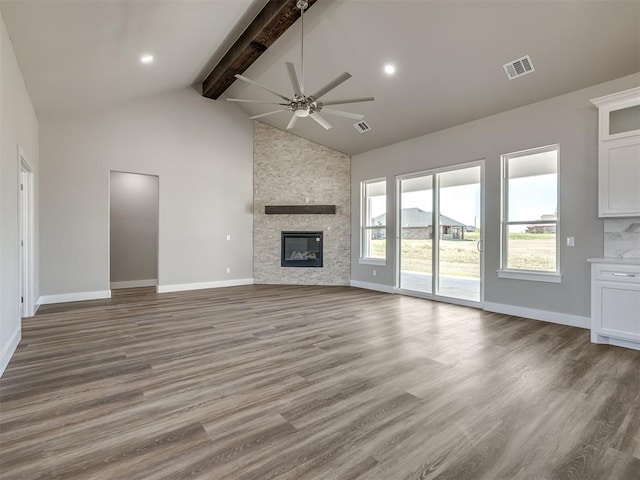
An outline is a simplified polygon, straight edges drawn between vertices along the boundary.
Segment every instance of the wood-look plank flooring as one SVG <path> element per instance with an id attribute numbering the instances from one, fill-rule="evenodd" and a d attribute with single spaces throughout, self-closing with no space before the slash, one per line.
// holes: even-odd
<path id="1" fill-rule="evenodd" d="M 221 479 L 357 480 L 450 479 L 545 479 L 640 479 L 640 351 L 590 344 L 588 331 L 398 295 L 390 295 L 346 287 L 248 286 L 160 295 L 146 289 L 116 292 L 113 299 L 42 307 L 38 315 L 23 322 L 23 340 L 0 382 L 0 479 L 114 479 L 132 480 Z"/>

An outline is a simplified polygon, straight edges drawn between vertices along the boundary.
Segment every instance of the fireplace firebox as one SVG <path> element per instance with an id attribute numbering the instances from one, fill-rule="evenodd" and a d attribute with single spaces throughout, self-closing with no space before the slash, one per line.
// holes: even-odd
<path id="1" fill-rule="evenodd" d="M 281 234 L 281 267 L 323 267 L 323 232 L 286 232 L 284 230 Z"/>

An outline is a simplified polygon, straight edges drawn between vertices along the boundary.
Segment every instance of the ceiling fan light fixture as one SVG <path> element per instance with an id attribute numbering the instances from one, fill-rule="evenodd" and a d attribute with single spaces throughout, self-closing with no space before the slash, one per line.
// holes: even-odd
<path id="1" fill-rule="evenodd" d="M 281 106 L 281 110 L 255 115 L 249 118 L 255 119 L 286 111 L 292 112 L 291 118 L 286 128 L 291 129 L 295 126 L 297 118 L 310 118 L 327 130 L 333 127 L 318 113 L 322 112 L 324 104 L 331 105 L 373 101 L 375 97 L 365 97 L 328 101 L 324 103 L 319 101 L 320 98 L 340 85 L 350 78 L 351 74 L 345 72 L 311 95 L 306 95 L 304 88 L 304 12 L 308 7 L 308 0 L 297 0 L 296 6 L 300 9 L 301 37 L 301 74 L 299 78 L 294 64 L 290 62 L 285 62 L 290 82 L 294 93 L 292 97 L 288 97 L 260 83 L 238 74 L 234 76 L 245 82 L 256 86 L 282 99 L 286 103 L 278 102 L 268 102 L 245 99 L 234 99 L 228 98 L 229 101 L 251 103 L 265 103 Z M 365 116 L 326 108 L 325 112 L 329 114 L 359 120 Z"/>

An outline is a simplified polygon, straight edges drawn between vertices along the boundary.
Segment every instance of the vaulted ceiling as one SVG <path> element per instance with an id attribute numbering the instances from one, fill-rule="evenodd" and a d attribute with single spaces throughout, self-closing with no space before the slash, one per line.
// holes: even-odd
<path id="1" fill-rule="evenodd" d="M 337 88 L 326 99 L 374 95 L 377 101 L 334 107 L 363 114 L 372 131 L 358 134 L 351 119 L 325 116 L 334 126 L 328 131 L 309 119 L 299 121 L 291 132 L 346 153 L 354 154 L 487 116 L 640 71 L 640 1 L 487 0 L 449 1 L 405 0 L 319 0 L 305 16 L 305 83 L 309 90 L 317 89 L 346 70 L 354 77 Z M 261 8 L 265 0 L 153 1 L 114 1 L 2 0 L 0 6 L 37 112 L 42 116 L 63 114 L 68 111 L 92 109 L 199 83 Z M 292 61 L 300 68 L 300 24 L 299 20 L 246 71 L 245 75 L 289 96 L 291 89 L 284 62 Z M 277 97 L 237 80 L 217 102 L 225 101 L 224 96 L 277 101 Z M 508 81 L 502 64 L 530 54 L 536 72 Z M 260 120 L 284 130 L 291 114 L 279 113 Z M 157 57 L 153 65 L 141 65 L 137 57 L 147 50 Z M 270 111 L 271 106 L 241 105 L 249 115 Z M 387 62 L 395 64 L 397 71 L 392 77 L 382 71 Z"/>

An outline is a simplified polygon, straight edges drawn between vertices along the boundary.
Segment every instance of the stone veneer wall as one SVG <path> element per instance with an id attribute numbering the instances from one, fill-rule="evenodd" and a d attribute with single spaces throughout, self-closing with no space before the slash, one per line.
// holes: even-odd
<path id="1" fill-rule="evenodd" d="M 350 281 L 350 157 L 344 154 L 259 122 L 254 122 L 254 282 L 260 284 L 348 285 Z M 323 231 L 323 268 L 282 268 L 281 263 L 281 231 Z M 264 215 L 264 205 L 300 205 L 327 204 L 336 205 L 336 215 Z"/>
<path id="2" fill-rule="evenodd" d="M 604 256 L 614 258 L 640 258 L 640 218 L 636 217 L 630 217 L 626 218 L 605 218 L 604 223 Z"/>

